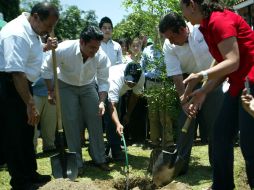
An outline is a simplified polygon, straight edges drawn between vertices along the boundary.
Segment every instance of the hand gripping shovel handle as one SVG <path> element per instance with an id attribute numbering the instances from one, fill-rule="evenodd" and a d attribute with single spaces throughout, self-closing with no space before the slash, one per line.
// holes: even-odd
<path id="1" fill-rule="evenodd" d="M 184 133 L 187 133 L 192 120 L 193 119 L 188 117 L 185 122 L 183 127 L 181 131 Z M 211 69 L 216 63 L 216 61 L 214 58 L 210 66 Z M 204 81 L 202 84 L 202 88 L 206 83 L 207 81 Z M 194 100 L 192 99 L 189 101 L 191 102 Z"/>

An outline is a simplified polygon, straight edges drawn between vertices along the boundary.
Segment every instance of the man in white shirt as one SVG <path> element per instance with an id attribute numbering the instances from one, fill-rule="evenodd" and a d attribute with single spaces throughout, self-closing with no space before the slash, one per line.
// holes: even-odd
<path id="1" fill-rule="evenodd" d="M 69 150 L 77 153 L 77 162 L 79 169 L 79 174 L 82 175 L 83 169 L 83 163 L 81 147 L 80 132 L 84 126 L 83 121 L 89 132 L 89 153 L 96 166 L 103 170 L 109 171 L 110 169 L 105 162 L 105 150 L 103 138 L 103 133 L 101 123 L 101 117 L 104 113 L 105 110 L 104 103 L 109 88 L 108 79 L 108 70 L 110 65 L 110 61 L 100 47 L 101 42 L 103 38 L 103 34 L 97 27 L 91 26 L 82 31 L 79 40 L 70 40 L 60 43 L 56 51 L 56 58 L 59 71 L 58 74 L 60 96 L 61 100 L 63 119 L 63 124 Z M 52 79 L 52 59 L 49 55 L 44 63 L 42 69 L 42 77 L 46 79 Z M 48 88 L 51 96 L 54 89 L 47 80 Z M 95 77 L 97 77 L 98 89 L 96 84 Z"/>
<path id="2" fill-rule="evenodd" d="M 160 21 L 159 30 L 166 39 L 163 48 L 168 77 L 172 77 L 177 91 L 180 98 L 184 92 L 185 87 L 183 83 L 184 74 L 189 74 L 193 72 L 197 72 L 209 68 L 213 59 L 209 52 L 203 36 L 198 28 L 200 26 L 194 26 L 184 21 L 183 17 L 175 13 L 169 13 Z M 208 134 L 209 148 L 209 157 L 211 156 L 210 151 L 211 151 L 212 129 L 223 99 L 223 94 L 221 86 L 208 96 L 197 116 L 197 121 L 200 127 L 204 127 Z M 195 127 L 195 120 L 192 121 L 187 134 L 187 142 L 183 145 L 179 144 L 177 145 L 178 151 L 178 158 L 176 162 L 182 160 L 185 164 L 184 168 L 176 171 L 184 173 L 187 172 L 191 151 L 193 141 L 196 128 Z M 188 112 L 188 106 L 187 102 L 181 102 L 182 108 L 182 112 L 179 117 L 178 122 L 178 126 L 182 128 L 187 117 L 186 113 Z M 181 139 L 184 134 L 180 133 L 179 139 Z"/>
<path id="3" fill-rule="evenodd" d="M 110 66 L 109 73 L 109 82 L 110 86 L 108 94 L 108 100 L 110 105 L 111 115 L 112 121 L 116 128 L 115 129 L 120 137 L 123 132 L 123 125 L 120 123 L 119 118 L 119 114 L 117 110 L 117 105 L 119 101 L 119 98 L 123 95 L 129 90 L 133 90 L 127 110 L 127 112 L 124 118 L 125 118 L 125 122 L 128 123 L 132 112 L 135 107 L 138 97 L 143 91 L 145 79 L 144 74 L 141 69 L 141 68 L 140 64 L 133 62 L 131 62 L 127 64 L 122 64 L 111 67 Z"/>
<path id="4" fill-rule="evenodd" d="M 37 173 L 37 167 L 35 153 L 33 144 L 34 126 L 39 122 L 39 113 L 36 107 L 32 94 L 31 87 L 31 83 L 35 81 L 39 77 L 43 54 L 43 46 L 39 36 L 43 36 L 50 33 L 56 24 L 59 17 L 58 9 L 52 4 L 44 2 L 34 5 L 30 13 L 23 13 L 18 17 L 5 25 L 0 32 L 0 119 L 0 138 L 4 145 L 4 153 L 9 173 L 11 177 L 10 184 L 14 190 L 38 188 L 38 183 L 46 183 L 51 179 L 49 175 L 41 175 Z M 47 50 L 57 46 L 56 39 L 47 43 Z"/>

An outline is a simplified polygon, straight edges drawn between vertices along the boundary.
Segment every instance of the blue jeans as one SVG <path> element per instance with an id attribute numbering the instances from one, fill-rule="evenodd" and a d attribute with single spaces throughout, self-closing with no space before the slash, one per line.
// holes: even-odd
<path id="1" fill-rule="evenodd" d="M 254 118 L 249 115 L 243 108 L 241 104 L 241 93 L 237 97 L 233 97 L 226 93 L 223 105 L 214 127 L 213 152 L 213 183 L 212 188 L 216 190 L 231 190 L 235 188 L 234 181 L 233 172 L 234 148 L 234 139 L 240 130 L 240 145 L 243 156 L 245 161 L 246 167 L 246 171 L 250 187 L 254 188 Z M 253 85 L 251 90 L 253 95 L 254 90 Z"/>

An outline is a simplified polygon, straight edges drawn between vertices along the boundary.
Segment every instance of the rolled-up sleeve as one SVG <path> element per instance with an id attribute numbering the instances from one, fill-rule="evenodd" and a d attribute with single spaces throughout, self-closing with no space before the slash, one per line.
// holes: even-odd
<path id="1" fill-rule="evenodd" d="M 111 63 L 108 57 L 104 54 L 102 54 L 98 62 L 97 69 L 97 76 L 98 86 L 98 90 L 99 92 L 104 91 L 108 92 L 109 88 L 109 84 L 108 80 L 109 74 L 109 68 L 111 64 Z"/>
<path id="2" fill-rule="evenodd" d="M 164 61 L 166 65 L 167 76 L 172 76 L 182 74 L 181 64 L 175 53 L 174 53 L 172 45 L 166 40 L 163 46 L 164 57 Z"/>

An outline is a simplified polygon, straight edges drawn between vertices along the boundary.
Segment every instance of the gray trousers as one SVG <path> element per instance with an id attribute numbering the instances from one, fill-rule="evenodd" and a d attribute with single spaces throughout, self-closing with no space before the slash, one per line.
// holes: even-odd
<path id="1" fill-rule="evenodd" d="M 63 122 L 63 125 L 66 137 L 68 147 L 70 152 L 76 152 L 77 157 L 77 161 L 78 167 L 83 167 L 82 151 L 81 146 L 81 131 L 83 131 L 85 126 L 87 127 L 89 135 L 89 143 L 90 155 L 95 163 L 105 163 L 105 147 L 103 139 L 102 122 L 101 118 L 98 114 L 98 108 L 99 100 L 98 93 L 96 89 L 96 83 L 94 82 L 84 86 L 75 86 L 67 84 L 59 80 L 59 87 L 61 102 L 61 106 Z"/>
<path id="2" fill-rule="evenodd" d="M 208 133 L 209 153 L 209 159 L 211 164 L 211 160 L 212 142 L 212 137 L 214 125 L 224 99 L 224 95 L 222 90 L 222 86 L 217 87 L 217 88 L 207 95 L 206 99 L 198 113 L 196 119 L 194 119 L 193 118 L 186 136 L 180 131 L 179 130 L 179 135 L 178 137 L 179 141 L 184 141 L 184 143 L 182 144 L 177 143 L 178 152 L 178 156 L 179 156 L 185 160 L 187 165 L 189 161 L 194 138 L 196 129 L 196 122 L 200 124 L 200 126 L 206 127 L 207 135 Z M 181 131 L 182 128 L 187 118 L 186 114 L 182 111 L 178 119 L 178 126 Z M 180 139 L 182 138 L 187 138 L 184 140 Z"/>

